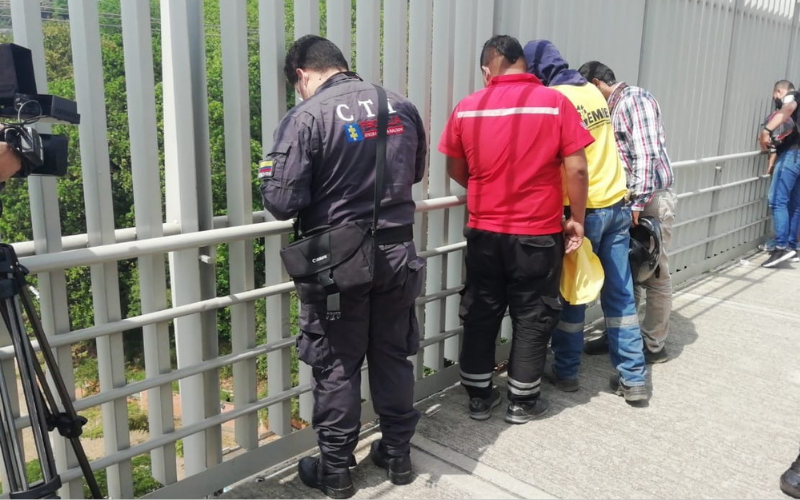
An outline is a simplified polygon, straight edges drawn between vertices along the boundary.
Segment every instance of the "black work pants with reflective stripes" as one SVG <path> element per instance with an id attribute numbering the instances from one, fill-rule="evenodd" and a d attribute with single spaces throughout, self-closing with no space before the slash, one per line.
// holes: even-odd
<path id="1" fill-rule="evenodd" d="M 539 397 L 547 346 L 558 321 L 561 308 L 560 280 L 564 250 L 564 238 L 562 233 L 540 236 L 509 235 L 478 230 L 468 228 L 464 233 L 467 239 L 466 262 L 466 281 L 462 296 L 460 314 L 464 327 L 463 347 L 460 355 L 461 381 L 470 397 L 487 398 L 491 393 L 496 341 L 507 307 L 512 321 L 513 335 L 508 370 L 508 400 L 513 401 L 532 401 Z"/>
<path id="2" fill-rule="evenodd" d="M 401 456 L 409 452 L 412 439 L 420 414 L 413 406 L 414 376 L 412 364 L 408 357 L 417 353 L 419 346 L 419 329 L 414 304 L 421 291 L 423 261 L 417 256 L 413 242 L 380 246 L 377 253 L 373 283 L 358 291 L 340 295 L 341 317 L 335 320 L 327 320 L 325 300 L 310 304 L 301 304 L 299 321 L 300 333 L 297 344 L 300 359 L 312 367 L 314 403 L 312 424 L 317 433 L 323 469 L 330 473 L 346 472 L 357 443 L 361 420 L 361 369 L 366 356 L 373 407 L 379 416 L 383 442 L 389 455 Z"/>

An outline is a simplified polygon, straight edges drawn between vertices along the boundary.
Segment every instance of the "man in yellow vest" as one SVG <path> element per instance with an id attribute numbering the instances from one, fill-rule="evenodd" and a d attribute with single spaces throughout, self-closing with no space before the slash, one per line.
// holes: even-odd
<path id="1" fill-rule="evenodd" d="M 625 172 L 616 145 L 608 106 L 602 94 L 576 71 L 570 69 L 555 46 L 545 39 L 528 42 L 524 49 L 528 70 L 545 84 L 563 93 L 577 109 L 586 127 L 595 139 L 594 143 L 586 148 L 589 177 L 589 192 L 586 206 L 585 235 L 592 243 L 594 253 L 600 258 L 605 274 L 605 280 L 601 293 L 601 304 L 604 312 L 612 362 L 618 373 L 611 378 L 611 389 L 629 402 L 648 400 L 648 393 L 645 384 L 646 371 L 642 340 L 636 311 L 631 270 L 628 256 L 632 216 L 625 200 L 627 192 Z M 579 390 L 578 375 L 584 339 L 585 306 L 565 304 L 557 328 L 552 337 L 554 363 L 545 370 L 545 376 L 560 390 L 571 392 Z"/>

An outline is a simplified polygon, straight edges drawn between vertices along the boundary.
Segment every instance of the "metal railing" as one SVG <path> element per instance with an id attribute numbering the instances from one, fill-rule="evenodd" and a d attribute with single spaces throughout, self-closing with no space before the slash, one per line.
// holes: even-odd
<path id="1" fill-rule="evenodd" d="M 707 170 L 715 173 L 713 183 L 696 183 L 679 194 L 682 216 L 675 224 L 675 242 L 671 253 L 676 283 L 688 279 L 723 261 L 734 259 L 760 242 L 766 217 L 764 176 L 757 173 L 763 168 L 756 152 L 677 162 L 673 165 L 680 180 L 707 178 Z M 53 272 L 76 266 L 97 265 L 146 256 L 156 256 L 236 241 L 286 234 L 292 229 L 289 222 L 261 222 L 246 225 L 132 241 L 124 234 L 122 242 L 87 248 L 24 257 L 20 260 L 34 273 Z M 421 350 L 414 360 L 419 384 L 416 396 L 421 399 L 457 382 L 456 368 L 448 365 L 457 359 L 448 343 L 458 344 L 461 331 L 457 316 L 446 318 L 448 301 L 457 300 L 462 278 L 461 274 L 431 289 L 430 285 L 417 302 L 423 337 Z M 180 481 L 173 481 L 150 497 L 204 496 L 314 447 L 312 429 L 290 430 L 277 439 L 219 463 Z M 67 348 L 78 342 L 93 340 L 137 328 L 160 324 L 191 315 L 249 303 L 268 297 L 290 297 L 294 286 L 287 281 L 269 284 L 261 288 L 181 305 L 53 336 L 53 348 Z M 79 411 L 125 399 L 146 391 L 156 391 L 175 382 L 274 353 L 269 363 L 278 363 L 274 370 L 287 370 L 282 364 L 296 341 L 288 337 L 151 376 L 141 381 L 103 390 L 97 394 L 75 401 Z M 169 432 L 153 436 L 145 442 L 109 454 L 91 463 L 96 470 L 127 462 L 137 456 L 166 446 L 265 409 L 272 409 L 300 397 L 300 416 L 310 414 L 309 383 L 302 380 L 298 385 L 269 393 L 267 397 L 236 405 L 234 410 L 202 419 Z M 466 242 L 460 241 L 440 241 L 435 248 L 417 242 L 421 255 L 428 258 L 428 283 L 436 281 L 430 269 L 455 268 L 452 262 L 441 262 L 463 250 Z M 463 195 L 418 201 L 417 213 L 441 214 L 464 205 Z M 687 201 L 698 199 L 718 210 L 689 215 L 683 208 Z M 64 481 L 74 481 L 80 478 L 80 470 L 73 467 L 63 471 Z M 9 362 L 13 356 L 13 347 L 0 348 L 0 361 Z M 726 169 L 738 171 L 741 178 L 723 180 Z M 207 397 L 217 399 L 219 387 L 207 387 Z M 25 415 L 15 422 L 20 430 L 30 425 Z M 498 359 L 507 354 L 508 343 L 500 346 Z M 742 199 L 742 192 L 749 193 L 748 199 L 731 203 L 727 201 Z M 372 416 L 370 409 L 365 406 L 366 420 Z M 175 461 L 174 447 L 171 455 L 164 458 Z M 436 371 L 425 376 L 425 367 Z M 120 481 L 132 481 L 131 477 L 120 477 Z M 114 427 L 116 422 L 105 422 L 105 426 Z M 19 243 L 18 247 L 25 248 L 31 243 Z M 735 219 L 732 227 L 725 221 Z"/>

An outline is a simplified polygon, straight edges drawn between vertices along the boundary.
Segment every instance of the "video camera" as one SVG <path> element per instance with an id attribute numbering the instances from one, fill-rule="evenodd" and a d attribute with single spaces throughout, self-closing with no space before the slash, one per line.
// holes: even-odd
<path id="1" fill-rule="evenodd" d="M 26 177 L 30 175 L 63 176 L 67 173 L 68 138 L 63 135 L 39 134 L 31 125 L 37 122 L 52 123 L 79 124 L 81 119 L 75 102 L 53 95 L 37 94 L 31 51 L 24 47 L 8 43 L 0 45 L 0 124 L 3 128 L 0 132 L 0 142 L 6 142 L 21 158 L 22 167 L 15 177 Z M 14 121 L 7 122 L 3 119 L 10 119 Z"/>

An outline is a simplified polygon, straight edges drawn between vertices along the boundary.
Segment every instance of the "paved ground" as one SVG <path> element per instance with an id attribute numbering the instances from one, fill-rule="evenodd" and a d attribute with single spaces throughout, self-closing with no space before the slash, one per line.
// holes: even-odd
<path id="1" fill-rule="evenodd" d="M 777 479 L 796 456 L 800 437 L 800 364 L 797 357 L 800 334 L 800 265 L 789 265 L 773 271 L 760 268 L 764 253 L 695 281 L 676 292 L 669 349 L 672 361 L 652 368 L 649 379 L 653 397 L 646 407 L 632 407 L 608 391 L 608 379 L 613 372 L 607 357 L 585 358 L 579 393 L 563 394 L 546 385 L 543 393 L 551 402 L 551 412 L 542 420 L 515 427 L 503 422 L 504 405 L 498 408 L 489 422 L 476 422 L 465 417 L 465 398 L 462 388 L 456 386 L 421 403 L 422 417 L 414 443 L 413 458 L 418 477 L 412 485 L 400 488 L 392 486 L 372 463 L 359 464 L 354 476 L 360 498 L 781 498 Z M 319 492 L 302 487 L 291 468 L 258 483 L 248 482 L 225 494 L 232 498 L 323 498 Z M 373 435 L 363 439 L 358 458 L 363 459 Z M 497 380 L 503 390 L 505 379 Z"/>

